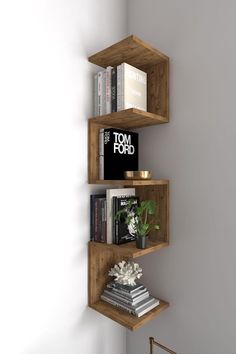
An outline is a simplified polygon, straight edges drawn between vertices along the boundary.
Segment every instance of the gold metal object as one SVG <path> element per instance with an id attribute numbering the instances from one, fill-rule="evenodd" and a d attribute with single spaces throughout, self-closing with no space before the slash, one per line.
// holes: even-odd
<path id="1" fill-rule="evenodd" d="M 140 180 L 144 180 L 151 179 L 152 176 L 150 171 L 125 171 L 124 173 L 124 177 L 125 179 Z"/>
<path id="2" fill-rule="evenodd" d="M 159 347 L 165 351 L 171 354 L 177 354 L 177 353 L 171 350 L 159 343 L 155 341 L 153 337 L 149 337 L 150 347 L 150 354 L 153 354 L 153 347 L 154 345 Z"/>

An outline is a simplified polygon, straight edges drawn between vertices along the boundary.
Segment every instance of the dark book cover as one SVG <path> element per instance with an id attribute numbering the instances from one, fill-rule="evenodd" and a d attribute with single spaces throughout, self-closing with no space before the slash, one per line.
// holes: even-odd
<path id="1" fill-rule="evenodd" d="M 103 176 L 105 180 L 113 180 L 117 179 L 120 180 L 124 179 L 124 171 L 136 171 L 139 169 L 138 156 L 138 133 L 119 129 L 112 128 L 108 128 L 103 130 L 103 149 L 101 145 L 99 155 L 104 154 L 99 162 L 101 163 L 100 170 L 104 171 Z"/>
<path id="2" fill-rule="evenodd" d="M 115 225 L 113 229 L 115 233 L 114 238 L 116 244 L 121 244 L 136 240 L 135 239 L 135 235 L 132 229 L 132 227 L 128 226 L 125 222 L 125 218 L 121 217 L 118 219 L 115 218 L 116 213 L 121 210 L 124 209 L 127 204 L 129 200 L 133 200 L 133 205 L 137 205 L 139 202 L 139 198 L 134 196 L 130 196 L 132 197 L 113 197 L 113 203 L 115 204 L 114 209 L 113 207 L 114 213 L 113 218 Z"/>
<path id="3" fill-rule="evenodd" d="M 107 197 L 103 194 L 96 194 L 94 195 L 90 195 L 90 240 L 93 241 L 98 241 L 98 211 L 99 213 L 96 201 L 100 198 L 105 198 Z"/>
<path id="4" fill-rule="evenodd" d="M 116 68 L 112 68 L 111 73 L 111 112 L 116 112 L 117 110 L 117 68 L 115 67 Z"/>

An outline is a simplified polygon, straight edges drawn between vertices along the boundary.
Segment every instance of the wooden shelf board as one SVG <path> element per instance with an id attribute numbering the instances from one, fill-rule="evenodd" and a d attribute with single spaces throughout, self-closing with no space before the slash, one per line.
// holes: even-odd
<path id="1" fill-rule="evenodd" d="M 168 184 L 168 180 L 94 180 L 96 181 L 91 181 L 90 184 L 110 185 L 114 185 L 131 186 L 143 186 L 162 185 L 166 185 Z"/>
<path id="2" fill-rule="evenodd" d="M 117 255 L 121 255 L 125 257 L 131 258 L 135 258 L 143 256 L 147 254 L 155 252 L 169 245 L 169 243 L 165 241 L 157 241 L 149 240 L 149 243 L 147 248 L 143 249 L 138 249 L 135 242 L 130 242 L 122 245 L 110 244 L 102 243 L 91 241 L 89 242 L 91 243 L 96 247 L 103 249 L 101 250 L 107 249 L 111 250 Z"/>
<path id="3" fill-rule="evenodd" d="M 90 56 L 88 60 L 92 63 L 105 68 L 110 65 L 115 66 L 119 65 L 124 62 L 139 68 L 142 68 L 143 65 L 151 65 L 163 62 L 169 59 L 166 55 L 155 49 L 137 37 L 132 35 L 123 40 L 95 54 Z"/>
<path id="4" fill-rule="evenodd" d="M 145 127 L 160 124 L 168 123 L 168 118 L 162 116 L 154 113 L 147 112 L 134 108 L 124 110 L 104 115 L 90 118 L 90 122 L 111 127 L 121 128 L 126 129 L 131 129 Z"/>
<path id="5" fill-rule="evenodd" d="M 135 330 L 139 328 L 157 316 L 165 309 L 169 307 L 169 303 L 166 302 L 161 300 L 160 305 L 141 317 L 137 317 L 129 314 L 124 311 L 120 310 L 113 306 L 101 300 L 96 303 L 90 305 L 90 307 L 107 317 L 113 320 L 131 330 Z"/>

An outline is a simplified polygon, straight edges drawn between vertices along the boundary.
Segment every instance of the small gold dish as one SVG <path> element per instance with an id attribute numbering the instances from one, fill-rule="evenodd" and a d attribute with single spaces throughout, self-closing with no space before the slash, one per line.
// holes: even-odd
<path id="1" fill-rule="evenodd" d="M 151 179 L 152 175 L 151 176 L 151 171 L 125 171 L 124 173 L 124 177 L 125 179 L 140 180 L 146 180 Z"/>

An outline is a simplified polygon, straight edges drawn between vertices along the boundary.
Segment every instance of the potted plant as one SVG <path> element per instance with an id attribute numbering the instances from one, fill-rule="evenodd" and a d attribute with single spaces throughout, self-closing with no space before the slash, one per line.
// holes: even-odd
<path id="1" fill-rule="evenodd" d="M 124 209 L 117 212 L 115 218 L 121 220 L 122 218 L 128 226 L 129 232 L 136 236 L 136 247 L 143 249 L 147 247 L 147 237 L 151 230 L 159 230 L 159 225 L 157 224 L 156 209 L 156 202 L 152 200 L 144 200 L 138 205 L 133 203 L 133 199 L 130 199 Z"/>

